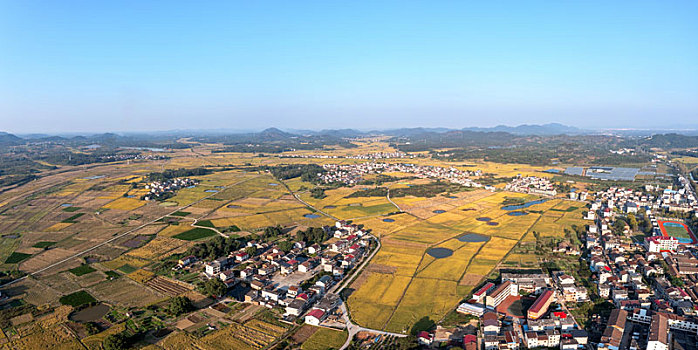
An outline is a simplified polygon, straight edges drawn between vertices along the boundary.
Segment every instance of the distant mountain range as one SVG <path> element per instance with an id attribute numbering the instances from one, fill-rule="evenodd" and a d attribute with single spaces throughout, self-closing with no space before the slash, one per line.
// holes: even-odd
<path id="1" fill-rule="evenodd" d="M 581 129 L 576 127 L 563 125 L 558 123 L 548 123 L 550 124 L 536 125 L 530 125 L 526 124 L 513 127 L 502 125 L 489 128 L 464 128 L 463 130 L 483 132 L 506 132 L 511 134 L 524 136 L 531 135 L 537 135 L 541 136 L 552 135 L 575 135 L 595 133 L 594 131 Z"/>
<path id="2" fill-rule="evenodd" d="M 698 131 L 692 129 L 678 130 L 654 130 L 626 129 L 604 130 L 588 130 L 556 123 L 546 124 L 525 124 L 517 126 L 500 125 L 493 127 L 467 127 L 462 129 L 446 128 L 425 128 L 421 127 L 363 131 L 355 129 L 330 129 L 320 130 L 268 128 L 257 132 L 246 130 L 180 130 L 145 132 L 106 133 L 98 134 L 29 134 L 17 136 L 6 132 L 0 132 L 0 146 L 10 146 L 23 144 L 27 142 L 60 142 L 65 141 L 80 142 L 111 143 L 126 139 L 139 140 L 148 137 L 156 136 L 161 139 L 167 137 L 198 137 L 233 136 L 249 140 L 263 141 L 288 139 L 300 137 L 320 136 L 332 138 L 348 138 L 375 135 L 382 135 L 402 137 L 412 137 L 425 134 L 479 133 L 504 133 L 519 136 L 585 135 L 590 134 L 611 134 L 627 136 L 648 136 L 661 133 L 675 133 L 687 135 L 698 135 Z"/>

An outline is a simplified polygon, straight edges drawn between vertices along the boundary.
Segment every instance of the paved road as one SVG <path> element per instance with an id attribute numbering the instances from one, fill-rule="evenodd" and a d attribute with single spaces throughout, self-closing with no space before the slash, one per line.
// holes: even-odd
<path id="1" fill-rule="evenodd" d="M 398 211 L 402 212 L 402 210 L 390 197 L 390 188 L 388 188 L 388 191 L 386 197 L 388 201 L 398 209 Z"/>

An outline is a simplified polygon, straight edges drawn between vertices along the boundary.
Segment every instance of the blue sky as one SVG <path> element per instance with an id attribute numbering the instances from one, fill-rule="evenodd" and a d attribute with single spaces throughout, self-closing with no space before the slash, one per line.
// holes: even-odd
<path id="1" fill-rule="evenodd" d="M 698 1 L 658 1 L 545 1 L 486 1 L 478 4 L 464 1 L 316 1 L 161 1 L 0 1 L 0 130 L 14 132 L 125 131 L 129 130 L 302 128 L 386 128 L 427 126 L 456 127 L 557 122 L 588 128 L 698 125 Z"/>

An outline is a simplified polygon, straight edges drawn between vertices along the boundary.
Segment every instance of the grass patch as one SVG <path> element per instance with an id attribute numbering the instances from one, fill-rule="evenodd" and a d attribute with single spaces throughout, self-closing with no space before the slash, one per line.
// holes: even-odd
<path id="1" fill-rule="evenodd" d="M 169 216 L 173 216 L 182 217 L 189 216 L 187 215 L 192 214 L 190 212 L 181 211 L 177 211 L 169 215 Z"/>
<path id="2" fill-rule="evenodd" d="M 326 328 L 319 328 L 313 335 L 304 342 L 301 348 L 303 350 L 339 349 L 347 339 L 348 335 L 347 331 L 339 331 Z"/>
<path id="3" fill-rule="evenodd" d="M 197 221 L 196 225 L 199 226 L 214 228 L 215 228 L 215 225 L 210 221 L 212 220 L 200 220 L 202 221 Z"/>
<path id="4" fill-rule="evenodd" d="M 124 265 L 118 268 L 118 270 L 124 273 L 128 274 L 133 272 L 137 270 L 137 268 L 127 264 Z"/>
<path id="5" fill-rule="evenodd" d="M 84 291 L 79 291 L 62 297 L 58 300 L 61 304 L 76 307 L 86 304 L 92 303 L 98 301 L 94 297 L 87 292 L 83 290 Z"/>
<path id="6" fill-rule="evenodd" d="M 32 247 L 45 249 L 46 248 L 50 247 L 56 244 L 58 242 L 46 241 L 40 241 L 33 245 Z"/>
<path id="7" fill-rule="evenodd" d="M 60 222 L 63 223 L 77 223 L 76 219 L 77 219 L 84 215 L 84 213 L 78 213 Z"/>
<path id="8" fill-rule="evenodd" d="M 578 207 L 572 206 L 566 209 L 560 209 L 554 208 L 550 209 L 551 211 L 564 212 L 572 212 L 580 208 Z"/>
<path id="9" fill-rule="evenodd" d="M 95 271 L 97 271 L 89 265 L 85 264 L 81 265 L 81 266 L 71 269 L 67 270 L 71 273 L 77 276 L 81 276 Z"/>
<path id="10" fill-rule="evenodd" d="M 13 252 L 5 261 L 6 264 L 15 264 L 25 260 L 32 256 L 31 254 L 21 253 L 17 252 Z"/>
<path id="11" fill-rule="evenodd" d="M 209 237 L 216 235 L 214 231 L 204 228 L 197 227 L 192 229 L 173 236 L 175 238 L 188 241 L 192 241 L 201 239 Z"/>
<path id="12" fill-rule="evenodd" d="M 65 212 L 74 212 L 79 210 L 83 208 L 79 207 L 70 206 L 72 207 L 68 207 L 61 209 Z"/>

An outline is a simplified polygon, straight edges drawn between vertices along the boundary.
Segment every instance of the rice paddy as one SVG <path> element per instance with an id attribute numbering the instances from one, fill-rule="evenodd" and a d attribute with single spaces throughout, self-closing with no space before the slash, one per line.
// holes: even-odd
<path id="1" fill-rule="evenodd" d="M 468 293 L 498 265 L 526 234 L 536 228 L 545 234 L 557 234 L 559 230 L 581 221 L 581 209 L 573 207 L 568 201 L 562 200 L 537 201 L 526 195 L 476 191 L 469 202 L 461 202 L 457 199 L 448 199 L 457 202 L 449 206 L 436 199 L 434 203 L 413 197 L 403 202 L 406 213 L 392 216 L 387 221 L 380 217 L 358 220 L 380 232 L 383 246 L 369 265 L 366 273 L 351 286 L 355 291 L 348 297 L 348 305 L 354 320 L 363 326 L 397 332 L 407 332 L 413 324 L 425 316 L 437 321 L 456 306 Z M 501 205 L 506 196 L 529 199 L 525 209 L 543 213 L 527 212 L 523 215 L 515 214 L 523 211 L 521 207 L 514 208 Z M 531 263 L 529 255 L 514 257 L 524 264 Z M 557 220 L 554 225 L 544 226 L 548 220 Z"/>

